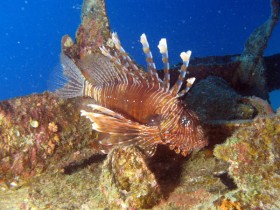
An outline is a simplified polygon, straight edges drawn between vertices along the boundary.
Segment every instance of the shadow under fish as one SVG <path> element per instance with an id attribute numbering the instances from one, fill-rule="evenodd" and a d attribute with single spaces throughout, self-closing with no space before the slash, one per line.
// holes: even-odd
<path id="1" fill-rule="evenodd" d="M 180 98 L 186 94 L 194 82 L 196 78 L 190 78 L 186 80 L 186 87 L 181 90 L 181 87 L 184 82 L 187 72 L 191 51 L 183 52 L 180 55 L 183 61 L 177 81 L 171 88 L 169 70 L 168 53 L 166 39 L 161 39 L 158 46 L 161 54 L 164 67 L 164 79 L 159 79 L 146 36 L 142 34 L 140 42 L 142 43 L 147 63 L 147 72 L 142 71 L 131 59 L 122 47 L 116 33 L 112 33 L 112 37 L 113 47 L 100 47 L 100 54 L 91 54 L 84 57 L 76 62 L 63 53 L 61 55 L 61 62 L 63 69 L 63 73 L 69 82 L 55 92 L 61 97 L 68 98 L 80 96 L 92 98 L 92 103 L 88 104 L 89 109 L 81 110 L 81 116 L 84 116 L 90 120 L 92 124 L 92 129 L 100 132 L 99 139 L 99 143 L 103 146 L 102 151 L 107 154 L 114 146 L 131 145 L 135 145 L 144 151 L 144 153 L 151 157 L 155 152 L 158 144 L 168 144 L 170 149 L 185 156 L 194 149 L 199 149 L 207 145 L 208 143 L 197 115 L 192 111 L 185 107 Z"/>

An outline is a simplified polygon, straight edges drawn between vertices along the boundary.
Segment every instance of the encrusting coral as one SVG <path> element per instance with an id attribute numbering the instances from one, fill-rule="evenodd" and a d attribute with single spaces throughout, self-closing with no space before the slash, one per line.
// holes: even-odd
<path id="1" fill-rule="evenodd" d="M 94 139 L 94 133 L 84 120 L 80 118 L 79 113 L 75 112 L 80 101 L 76 104 L 77 100 L 70 100 L 66 101 L 59 98 L 53 94 L 47 93 L 39 95 L 33 95 L 14 99 L 7 101 L 0 102 L 0 134 L 1 138 L 0 145 L 0 179 L 9 182 L 23 180 L 27 179 L 43 171 L 57 158 L 62 157 L 66 154 L 70 154 L 84 148 L 88 141 Z M 78 128 L 79 134 L 76 133 Z"/>
<path id="2" fill-rule="evenodd" d="M 160 188 L 154 175 L 148 168 L 145 162 L 145 156 L 135 147 L 130 146 L 128 147 L 119 147 L 113 150 L 108 156 L 102 167 L 102 171 L 100 179 L 100 186 L 102 194 L 104 195 L 107 201 L 108 205 L 112 208 L 121 208 L 125 209 L 132 208 L 150 208 L 156 204 L 161 199 L 162 195 L 160 191 Z"/>
<path id="3" fill-rule="evenodd" d="M 280 207 L 279 197 L 280 191 L 280 176 L 279 172 L 280 164 L 280 114 L 269 117 L 260 117 L 255 119 L 250 126 L 238 130 L 224 143 L 215 147 L 214 152 L 216 157 L 229 163 L 230 165 L 228 170 L 230 175 L 234 180 L 238 188 L 236 192 L 229 196 L 233 197 L 243 205 L 249 209 L 259 208 L 264 209 L 279 209 Z"/>

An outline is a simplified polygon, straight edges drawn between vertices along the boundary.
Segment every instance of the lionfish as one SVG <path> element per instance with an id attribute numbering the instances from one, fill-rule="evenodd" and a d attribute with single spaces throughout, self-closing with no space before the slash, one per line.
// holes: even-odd
<path id="1" fill-rule="evenodd" d="M 136 145 L 148 155 L 153 155 L 158 144 L 168 144 L 170 149 L 185 156 L 194 149 L 199 149 L 207 145 L 207 141 L 197 116 L 194 112 L 184 107 L 180 99 L 183 96 L 187 93 L 194 82 L 196 78 L 190 78 L 186 80 L 186 87 L 181 91 L 181 87 L 184 82 L 187 72 L 191 51 L 183 52 L 180 55 L 183 61 L 178 78 L 176 83 L 171 88 L 170 81 L 168 54 L 166 39 L 161 39 L 158 46 L 161 54 L 164 67 L 164 79 L 159 78 L 146 35 L 142 33 L 140 41 L 146 57 L 147 67 L 147 72 L 143 71 L 136 65 L 123 48 L 116 33 L 112 33 L 112 40 L 115 46 L 109 49 L 103 46 L 100 49 L 101 53 L 88 55 L 75 62 L 63 53 L 61 55 L 61 63 L 63 67 L 63 73 L 69 82 L 56 92 L 61 96 L 69 98 L 79 96 L 90 97 L 93 102 L 88 105 L 90 111 L 81 110 L 81 116 L 84 116 L 90 120 L 92 124 L 92 129 L 105 134 L 103 139 L 99 139 L 99 143 L 107 148 L 111 148 L 122 145 Z"/>

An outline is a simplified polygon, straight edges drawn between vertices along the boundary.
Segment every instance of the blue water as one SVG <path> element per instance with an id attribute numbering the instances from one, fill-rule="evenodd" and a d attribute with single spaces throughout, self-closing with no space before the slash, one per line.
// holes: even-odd
<path id="1" fill-rule="evenodd" d="M 156 62 L 161 69 L 161 59 L 157 47 L 158 42 L 162 37 L 167 38 L 171 63 L 176 63 L 180 60 L 179 55 L 181 51 L 192 50 L 192 57 L 200 57 L 210 55 L 223 55 L 241 53 L 246 40 L 254 29 L 265 21 L 270 16 L 270 6 L 268 0 L 249 1 L 239 0 L 215 0 L 211 1 L 203 0 L 176 0 L 172 1 L 152 0 L 135 1 L 131 0 L 107 0 L 107 8 L 112 30 L 117 32 L 125 49 L 140 64 L 145 64 L 144 58 L 139 41 L 140 35 L 145 31 L 151 46 Z M 65 33 L 73 37 L 80 22 L 80 16 L 82 0 L 69 0 L 65 1 L 49 0 L 32 1 L 28 0 L 0 1 L 0 75 L 0 100 L 21 96 L 33 93 L 40 93 L 47 90 L 47 81 L 54 67 L 59 63 L 60 43 L 61 38 Z M 278 23 L 264 55 L 271 55 L 280 52 L 280 26 Z M 274 91 L 271 95 L 272 104 L 274 109 L 280 106 L 280 91 Z"/>

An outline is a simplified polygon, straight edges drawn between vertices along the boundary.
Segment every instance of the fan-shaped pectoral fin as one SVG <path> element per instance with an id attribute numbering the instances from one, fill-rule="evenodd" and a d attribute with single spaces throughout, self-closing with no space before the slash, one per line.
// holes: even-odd
<path id="1" fill-rule="evenodd" d="M 92 123 L 92 128 L 97 131 L 103 133 L 104 138 L 99 139 L 100 144 L 108 146 L 124 146 L 133 144 L 139 146 L 147 155 L 152 156 L 155 151 L 156 145 L 161 142 L 159 132 L 158 126 L 147 126 L 131 120 L 111 110 L 101 106 L 93 104 L 87 105 L 93 109 L 90 111 L 81 110 L 81 116 L 84 116 L 89 119 Z"/>

